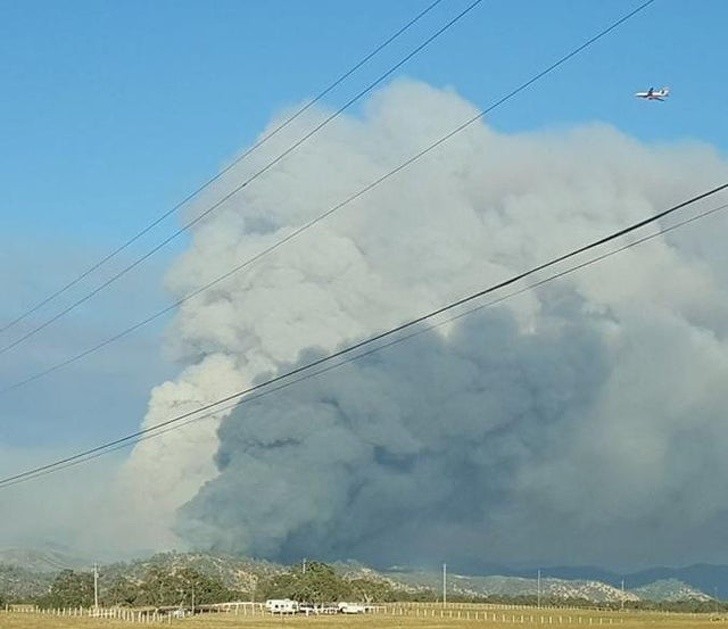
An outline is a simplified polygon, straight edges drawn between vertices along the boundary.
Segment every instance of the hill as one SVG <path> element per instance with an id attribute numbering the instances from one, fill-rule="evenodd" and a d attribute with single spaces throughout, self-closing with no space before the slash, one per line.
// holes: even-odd
<path id="1" fill-rule="evenodd" d="M 713 598 L 683 582 L 676 579 L 665 579 L 656 581 L 631 591 L 642 600 L 647 600 L 661 602 L 672 602 L 689 600 L 704 601 L 709 601 Z"/>
<path id="2" fill-rule="evenodd" d="M 707 601 L 713 599 L 695 583 L 704 583 L 725 572 L 728 581 L 728 566 L 708 566 L 707 572 L 697 566 L 680 569 L 659 568 L 623 576 L 630 588 L 624 591 L 621 586 L 622 577 L 596 568 L 561 568 L 543 569 L 540 584 L 531 570 L 526 576 L 516 574 L 466 575 L 452 573 L 448 575 L 448 594 L 452 596 L 473 597 L 522 597 L 565 600 L 578 599 L 607 604 L 644 601 L 667 602 L 690 600 Z M 167 552 L 136 560 L 106 564 L 99 567 L 99 585 L 103 593 L 123 582 L 139 585 L 152 573 L 175 576 L 189 569 L 214 580 L 229 590 L 255 598 L 258 584 L 289 571 L 289 567 L 265 561 L 236 556 L 202 553 Z M 55 576 L 65 569 L 90 572 L 91 561 L 57 550 L 43 550 L 7 549 L 0 552 L 0 595 L 13 600 L 36 597 L 48 592 Z M 407 595 L 436 596 L 442 589 L 442 574 L 438 571 L 398 569 L 379 571 L 355 562 L 345 562 L 332 565 L 336 573 L 347 579 L 366 579 Z M 672 575 L 685 574 L 684 580 Z"/>

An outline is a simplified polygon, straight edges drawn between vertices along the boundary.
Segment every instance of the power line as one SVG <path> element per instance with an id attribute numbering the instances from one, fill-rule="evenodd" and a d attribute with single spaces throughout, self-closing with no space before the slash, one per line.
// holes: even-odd
<path id="1" fill-rule="evenodd" d="M 491 307 L 565 276 L 662 235 L 728 208 L 728 204 L 723 204 L 629 243 L 619 248 L 600 255 L 517 290 L 448 318 L 440 322 L 427 326 L 378 346 L 312 372 L 304 374 L 295 379 L 287 381 L 229 404 L 223 405 L 208 413 L 187 418 L 179 423 L 166 426 L 158 430 L 156 426 L 150 427 L 148 432 L 139 437 L 70 461 L 9 483 L 4 486 L 0 480 L 0 489 L 32 480 L 90 461 L 184 427 L 191 423 L 210 418 L 222 412 L 267 396 L 304 381 L 324 374 L 396 345 L 487 308 Z"/>
<path id="2" fill-rule="evenodd" d="M 229 402 L 239 403 L 244 396 L 252 399 L 271 392 L 271 384 L 278 390 L 290 385 L 292 376 L 300 376 L 295 382 L 314 376 L 403 341 L 421 332 L 416 331 L 404 339 L 396 335 L 447 312 L 508 287 L 551 267 L 620 238 L 682 209 L 712 196 L 728 188 L 728 182 L 651 216 L 511 277 L 395 327 L 278 375 L 260 383 L 154 425 L 65 458 L 1 479 L 0 489 L 45 475 L 109 453 L 143 439 L 153 437 L 200 418 L 199 413 L 215 414 L 230 407 Z M 658 233 L 649 236 L 555 274 L 487 305 L 499 302 L 602 260 L 612 255 L 655 237 Z M 663 233 L 728 207 L 728 203 L 670 228 L 664 228 Z M 395 337 L 384 346 L 373 348 L 362 354 L 353 354 L 358 350 L 391 337 Z M 327 364 L 341 356 L 345 359 L 332 365 Z M 321 366 L 326 367 L 314 373 L 308 372 Z M 480 308 L 476 308 L 458 316 L 464 316 Z"/>
<path id="3" fill-rule="evenodd" d="M 283 122 L 255 143 L 221 171 L 204 182 L 175 205 L 118 247 L 75 278 L 2 327 L 0 327 L 0 333 L 4 332 L 23 320 L 80 282 L 131 245 L 202 192 L 265 143 L 294 121 L 338 86 L 350 76 L 410 28 L 443 1 L 435 0 L 348 70 L 340 76 Z"/>
<path id="4" fill-rule="evenodd" d="M 186 302 L 220 283 L 274 251 L 344 207 L 363 196 L 393 176 L 404 170 L 424 156 L 511 99 L 579 53 L 587 48 L 654 2 L 649 0 L 621 18 L 522 84 L 441 138 L 344 200 L 296 229 L 286 236 L 217 278 L 188 294 L 170 305 L 116 334 L 104 340 L 76 355 L 4 388 L 0 389 L 1 394 L 17 389 L 68 366 L 119 340 L 177 308 Z M 0 349 L 0 354 L 9 348 Z"/>
<path id="5" fill-rule="evenodd" d="M 411 59 L 458 22 L 484 0 L 474 0 L 469 5 L 384 73 L 318 124 L 310 131 L 300 138 L 279 155 L 193 219 L 185 224 L 144 254 L 103 282 L 85 296 L 78 299 L 43 323 L 33 328 L 14 341 L 0 348 L 0 355 L 16 347 L 87 301 L 127 274 L 187 231 L 270 169 L 284 159 L 346 110 L 380 84 Z"/>

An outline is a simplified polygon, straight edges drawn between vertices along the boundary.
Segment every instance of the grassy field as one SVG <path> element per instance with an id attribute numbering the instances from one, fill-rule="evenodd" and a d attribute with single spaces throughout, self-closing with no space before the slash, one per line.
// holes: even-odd
<path id="1" fill-rule="evenodd" d="M 525 629 L 554 629 L 557 625 L 564 629 L 642 629 L 662 627 L 677 629 L 717 629 L 722 626 L 728 627 L 728 617 L 708 614 L 699 615 L 677 614 L 591 612 L 582 610 L 512 610 L 471 606 L 466 608 L 445 610 L 441 618 L 439 608 L 432 607 L 412 608 L 404 610 L 390 609 L 385 613 L 357 616 L 296 616 L 292 617 L 248 616 L 229 614 L 209 614 L 142 624 L 151 627 L 175 626 L 193 629 L 258 629 L 277 627 L 301 628 L 316 627 L 366 627 L 428 629 L 472 629 L 476 627 L 491 629 L 516 629 L 519 625 Z M 0 612 L 0 629 L 117 629 L 133 627 L 141 624 L 115 620 L 74 617 L 59 617 L 29 613 Z"/>

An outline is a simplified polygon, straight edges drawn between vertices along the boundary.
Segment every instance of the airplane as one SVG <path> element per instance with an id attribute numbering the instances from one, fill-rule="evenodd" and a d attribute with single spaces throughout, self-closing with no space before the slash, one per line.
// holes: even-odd
<path id="1" fill-rule="evenodd" d="M 659 90 L 655 90 L 651 86 L 647 92 L 639 92 L 635 93 L 635 97 L 642 98 L 648 100 L 655 100 L 664 101 L 668 97 L 670 92 L 668 87 L 664 87 Z"/>

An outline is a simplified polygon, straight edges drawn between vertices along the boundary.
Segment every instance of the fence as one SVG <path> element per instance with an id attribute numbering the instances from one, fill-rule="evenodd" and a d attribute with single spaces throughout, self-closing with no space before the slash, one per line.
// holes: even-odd
<path id="1" fill-rule="evenodd" d="M 135 610 L 123 608 L 81 608 L 43 609 L 32 606 L 11 606 L 6 606 L 6 611 L 18 613 L 30 613 L 43 616 L 74 617 L 103 618 L 142 624 L 160 623 L 165 622 L 170 624 L 175 616 L 175 612 L 160 612 L 156 610 Z"/>
<path id="2" fill-rule="evenodd" d="M 534 607 L 528 608 L 531 613 L 516 613 L 512 610 L 506 611 L 516 606 L 493 607 L 489 609 L 478 608 L 464 604 L 454 609 L 449 605 L 445 608 L 410 606 L 388 606 L 386 612 L 391 615 L 423 618 L 479 621 L 503 624 L 556 625 L 602 626 L 620 624 L 624 623 L 624 617 L 557 614 L 534 612 Z M 500 611 L 491 611 L 495 609 Z"/>
<path id="3" fill-rule="evenodd" d="M 617 612 L 606 616 L 580 613 L 555 613 L 562 610 L 547 610 L 530 607 L 455 603 L 444 607 L 440 604 L 404 603 L 375 607 L 372 611 L 382 615 L 431 619 L 477 621 L 502 625 L 520 625 L 542 626 L 567 625 L 588 627 L 622 624 L 625 619 Z M 137 610 L 120 607 L 102 608 L 39 609 L 33 606 L 6 606 L 6 611 L 65 617 L 80 617 L 101 618 L 140 624 L 172 623 L 190 613 L 180 609 L 147 609 Z M 270 616 L 261 603 L 241 602 L 197 606 L 196 613 L 221 613 L 239 616 Z"/>

